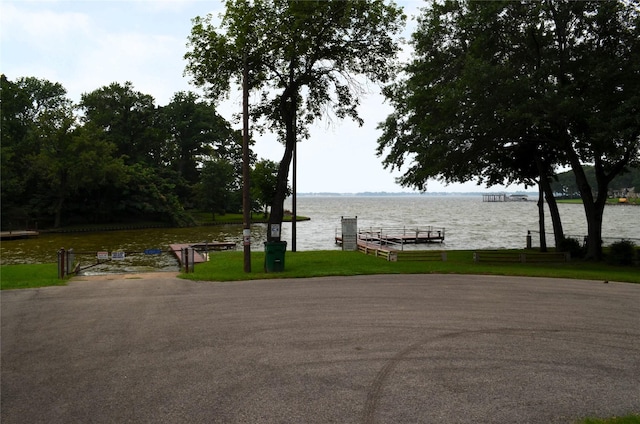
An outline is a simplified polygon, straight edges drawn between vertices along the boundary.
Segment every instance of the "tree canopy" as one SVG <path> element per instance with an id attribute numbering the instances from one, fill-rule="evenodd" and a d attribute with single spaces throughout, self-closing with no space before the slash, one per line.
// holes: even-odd
<path id="1" fill-rule="evenodd" d="M 453 183 L 475 179 L 490 184 L 515 182 L 529 184 L 534 180 L 546 185 L 558 165 L 572 166 L 584 202 L 589 231 L 589 257 L 600 258 L 602 215 L 609 182 L 626 168 L 638 165 L 640 141 L 640 44 L 638 1 L 576 2 L 550 0 L 542 2 L 437 1 L 424 10 L 412 39 L 415 55 L 404 68 L 404 77 L 385 88 L 385 94 L 395 109 L 383 124 L 378 150 L 386 167 L 405 169 L 399 183 L 423 189 L 431 177 Z M 592 188 L 583 175 L 582 164 L 595 164 L 597 185 Z"/>
<path id="2" fill-rule="evenodd" d="M 250 89 L 259 93 L 259 101 L 250 108 L 254 123 L 261 123 L 278 134 L 285 147 L 283 157 L 279 164 L 276 188 L 271 207 L 270 224 L 281 223 L 284 213 L 283 204 L 287 194 L 289 170 L 297 137 L 308 137 L 308 126 L 316 120 L 328 116 L 334 116 L 340 119 L 348 117 L 362 123 L 357 110 L 365 86 L 363 78 L 376 82 L 388 82 L 395 74 L 395 57 L 400 45 L 394 37 L 401 30 L 405 17 L 396 5 L 379 0 L 367 1 L 323 1 L 259 0 L 250 2 L 243 0 L 228 0 L 218 28 L 212 16 L 194 18 L 186 59 L 188 63 L 186 72 L 192 76 L 195 84 L 206 88 L 210 96 L 219 99 L 228 93 L 233 83 L 239 83 L 245 66 L 248 71 Z"/>
<path id="3" fill-rule="evenodd" d="M 17 78 L 14 82 L 2 75 L 1 87 L 2 149 L 1 215 L 3 229 L 20 226 L 59 227 L 73 224 L 150 221 L 182 226 L 194 223 L 185 209 L 201 208 L 219 213 L 240 211 L 239 195 L 241 170 L 238 165 L 241 149 L 239 133 L 217 113 L 213 104 L 190 92 L 178 92 L 166 106 L 157 106 L 151 96 L 135 90 L 131 83 L 113 83 L 82 95 L 80 103 L 74 106 L 61 84 L 32 77 Z M 252 165 L 256 159 L 255 155 L 251 157 Z"/>

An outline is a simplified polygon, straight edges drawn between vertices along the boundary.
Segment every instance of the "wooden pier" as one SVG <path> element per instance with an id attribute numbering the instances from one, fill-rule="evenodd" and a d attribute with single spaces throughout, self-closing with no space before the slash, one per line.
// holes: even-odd
<path id="1" fill-rule="evenodd" d="M 517 194 L 507 195 L 503 193 L 498 194 L 483 194 L 483 202 L 512 202 L 516 201 L 520 202 L 523 201 L 528 201 L 528 196 L 525 194 Z"/>
<path id="2" fill-rule="evenodd" d="M 507 201 L 507 198 L 505 194 L 483 194 L 483 202 L 503 202 Z"/>
<path id="3" fill-rule="evenodd" d="M 431 226 L 413 228 L 403 227 L 375 228 L 371 227 L 367 229 L 359 229 L 357 238 L 359 243 L 363 243 L 369 245 L 378 245 L 393 246 L 401 251 L 404 244 L 417 244 L 440 243 L 444 242 L 445 236 L 445 228 L 435 228 Z M 335 240 L 336 244 L 342 244 L 342 237 L 336 230 Z"/>
<path id="4" fill-rule="evenodd" d="M 209 243 L 203 242 L 198 243 L 176 244 L 170 244 L 169 249 L 176 257 L 182 266 L 182 250 L 188 248 L 194 249 L 193 256 L 193 264 L 207 262 L 206 254 L 200 253 L 203 251 L 207 252 L 210 251 L 236 250 L 236 243 L 232 242 L 213 242 Z"/>

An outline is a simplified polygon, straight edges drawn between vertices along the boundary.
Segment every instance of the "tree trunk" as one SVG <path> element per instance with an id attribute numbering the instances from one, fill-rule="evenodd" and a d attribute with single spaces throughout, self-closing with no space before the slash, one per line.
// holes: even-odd
<path id="1" fill-rule="evenodd" d="M 271 212 L 268 223 L 267 241 L 281 241 L 280 235 L 272 236 L 271 229 L 275 224 L 281 227 L 284 215 L 284 202 L 287 196 L 288 180 L 289 171 L 293 156 L 293 152 L 296 140 L 296 136 L 294 130 L 297 105 L 295 101 L 297 94 L 296 90 L 294 86 L 290 86 L 283 94 L 280 101 L 280 111 L 285 127 L 285 149 L 283 157 L 280 162 L 277 177 L 275 193 L 271 205 Z"/>
<path id="2" fill-rule="evenodd" d="M 575 151 L 571 148 L 569 152 L 569 156 L 572 168 L 582 200 L 586 218 L 588 231 L 587 238 L 587 244 L 586 259 L 598 260 L 602 259 L 602 242 L 601 232 L 603 211 L 606 198 L 606 186 L 604 193 L 598 192 L 598 198 L 594 201 L 593 194 L 585 173 Z M 601 196 L 604 199 L 600 200 Z"/>
<path id="3" fill-rule="evenodd" d="M 539 188 L 538 210 L 539 216 L 539 222 L 540 244 L 540 252 L 547 252 L 546 237 L 545 227 L 544 206 L 544 192 L 542 186 L 542 182 L 545 178 L 541 176 L 538 184 Z"/>
<path id="4" fill-rule="evenodd" d="M 289 143 L 287 140 L 285 147 L 285 151 L 282 159 L 280 163 L 277 178 L 275 194 L 271 206 L 271 212 L 268 223 L 269 225 L 267 236 L 267 241 L 280 241 L 281 239 L 280 235 L 272 237 L 271 228 L 275 225 L 281 226 L 284 215 L 284 201 L 286 200 L 289 170 L 292 158 L 292 148 L 289 147 Z"/>
<path id="5" fill-rule="evenodd" d="M 542 186 L 544 192 L 545 198 L 549 207 L 553 227 L 554 235 L 555 246 L 556 248 L 560 247 L 564 239 L 564 234 L 560 216 L 557 203 L 552 190 L 550 182 L 548 178 L 544 178 L 544 182 Z"/>
<path id="6" fill-rule="evenodd" d="M 539 202 L 546 198 L 549 208 L 553 226 L 555 245 L 557 249 L 559 247 L 564 239 L 563 229 L 557 204 L 551 187 L 549 166 L 546 166 L 540 157 L 536 157 L 536 164 L 539 175 Z"/>

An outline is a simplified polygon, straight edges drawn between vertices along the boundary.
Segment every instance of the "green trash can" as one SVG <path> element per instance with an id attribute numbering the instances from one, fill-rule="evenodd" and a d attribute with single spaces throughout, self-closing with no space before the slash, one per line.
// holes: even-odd
<path id="1" fill-rule="evenodd" d="M 287 243 L 286 241 L 274 241 L 270 242 L 264 242 L 265 252 L 265 259 L 264 268 L 265 272 L 283 272 L 285 264 L 285 255 Z"/>

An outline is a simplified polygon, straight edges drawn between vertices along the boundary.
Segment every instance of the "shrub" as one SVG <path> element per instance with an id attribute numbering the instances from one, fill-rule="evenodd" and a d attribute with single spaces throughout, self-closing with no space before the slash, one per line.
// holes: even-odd
<path id="1" fill-rule="evenodd" d="M 584 250 L 580 243 L 577 239 L 573 238 L 564 238 L 560 244 L 557 248 L 560 252 L 569 252 L 572 258 L 580 258 L 584 257 Z"/>
<path id="2" fill-rule="evenodd" d="M 614 243 L 610 246 L 610 250 L 607 259 L 608 263 L 615 265 L 633 265 L 634 261 L 634 257 L 636 253 L 636 249 L 635 245 L 631 240 L 622 240 Z"/>

